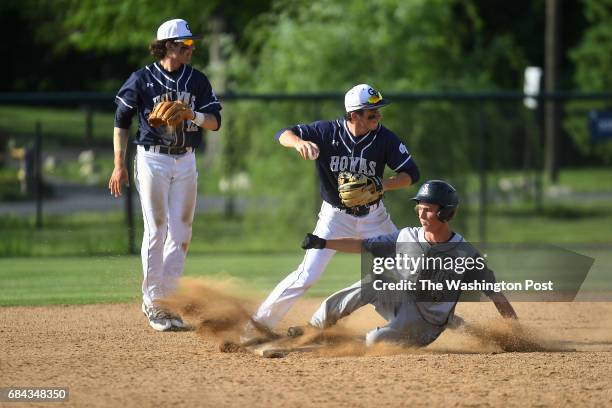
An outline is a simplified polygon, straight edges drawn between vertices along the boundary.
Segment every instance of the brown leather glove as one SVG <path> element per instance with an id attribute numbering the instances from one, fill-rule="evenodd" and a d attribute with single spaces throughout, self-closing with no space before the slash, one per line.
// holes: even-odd
<path id="1" fill-rule="evenodd" d="M 194 118 L 194 112 L 183 103 L 179 101 L 162 101 L 155 106 L 148 118 L 148 123 L 155 128 L 163 125 L 170 126 L 176 126 L 186 120 L 190 120 Z"/>

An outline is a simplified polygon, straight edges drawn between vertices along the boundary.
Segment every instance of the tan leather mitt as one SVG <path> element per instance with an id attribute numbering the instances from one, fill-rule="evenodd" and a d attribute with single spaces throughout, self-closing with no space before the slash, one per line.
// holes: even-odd
<path id="1" fill-rule="evenodd" d="M 383 189 L 382 180 L 376 176 L 369 176 L 362 174 L 358 174 L 347 172 L 341 172 L 338 176 L 338 188 L 340 199 L 345 206 L 350 208 L 358 206 L 365 205 L 375 202 L 383 196 Z"/>
<path id="2" fill-rule="evenodd" d="M 164 125 L 169 126 L 176 126 L 189 118 L 190 121 L 194 116 L 193 111 L 180 101 L 162 101 L 155 106 L 148 118 L 148 122 L 152 127 L 156 128 Z"/>

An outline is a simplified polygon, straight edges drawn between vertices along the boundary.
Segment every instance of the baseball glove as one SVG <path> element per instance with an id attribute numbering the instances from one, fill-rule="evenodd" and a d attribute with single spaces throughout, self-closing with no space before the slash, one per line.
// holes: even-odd
<path id="1" fill-rule="evenodd" d="M 372 203 L 380 199 L 383 195 L 383 189 L 382 180 L 376 176 L 367 176 L 363 174 L 358 174 L 347 172 L 341 172 L 338 176 L 338 189 L 341 200 L 344 205 L 350 208 Z"/>
<path id="2" fill-rule="evenodd" d="M 188 108 L 185 104 L 179 101 L 162 101 L 155 106 L 148 118 L 148 123 L 155 128 L 165 125 L 170 126 L 176 126 L 185 120 L 194 118 L 194 114 L 192 110 Z"/>

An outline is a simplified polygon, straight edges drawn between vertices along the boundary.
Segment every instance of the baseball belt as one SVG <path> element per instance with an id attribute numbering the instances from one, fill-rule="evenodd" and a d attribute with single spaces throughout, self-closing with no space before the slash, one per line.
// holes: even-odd
<path id="1" fill-rule="evenodd" d="M 350 208 L 342 206 L 337 206 L 335 207 L 347 214 L 352 215 L 357 217 L 361 217 L 365 216 L 369 214 L 371 210 L 375 209 L 379 204 L 381 200 L 377 200 L 377 201 L 364 205 Z"/>
<path id="2" fill-rule="evenodd" d="M 151 151 L 157 153 L 172 155 L 181 155 L 195 150 L 191 147 L 184 147 L 162 146 L 144 145 L 144 149 L 147 151 Z"/>

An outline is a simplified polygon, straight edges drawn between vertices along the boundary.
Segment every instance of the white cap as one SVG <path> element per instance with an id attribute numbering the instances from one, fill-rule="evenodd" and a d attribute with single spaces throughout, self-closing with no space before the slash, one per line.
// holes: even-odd
<path id="1" fill-rule="evenodd" d="M 389 101 L 383 99 L 382 94 L 368 84 L 359 84 L 350 89 L 345 95 L 345 100 L 344 100 L 346 112 L 350 112 L 361 109 L 369 109 L 378 108 L 389 104 Z"/>
<path id="2" fill-rule="evenodd" d="M 157 30 L 157 40 L 178 39 L 189 39 L 200 38 L 200 36 L 193 35 L 190 29 L 188 24 L 186 20 L 180 19 L 173 19 L 163 23 Z"/>

